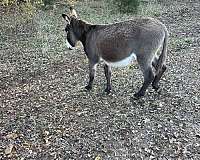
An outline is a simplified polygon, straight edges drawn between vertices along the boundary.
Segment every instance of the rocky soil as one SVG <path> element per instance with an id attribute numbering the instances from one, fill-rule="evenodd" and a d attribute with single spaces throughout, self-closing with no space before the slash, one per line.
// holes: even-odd
<path id="1" fill-rule="evenodd" d="M 105 87 L 105 78 L 103 73 L 102 64 L 98 66 L 98 70 L 93 90 L 89 92 L 84 91 L 88 76 L 88 67 L 87 60 L 80 45 L 73 51 L 68 51 L 65 46 L 64 23 L 60 15 L 65 9 L 61 8 L 51 11 L 38 11 L 34 17 L 27 20 L 17 18 L 17 13 L 6 13 L 1 8 L 0 31 L 0 159 L 14 159 L 25 160 L 32 159 L 51 160 L 55 159 L 76 160 L 130 160 L 151 159 L 168 160 L 172 159 L 189 160 L 200 160 L 200 38 L 200 1 L 174 1 L 163 4 L 163 10 L 158 18 L 170 29 L 170 39 L 167 63 L 168 69 L 161 81 L 161 90 L 157 93 L 150 87 L 145 97 L 138 100 L 133 99 L 133 93 L 138 90 L 142 82 L 142 76 L 137 64 L 121 69 L 113 69 L 113 91 L 109 96 L 103 92 Z"/>

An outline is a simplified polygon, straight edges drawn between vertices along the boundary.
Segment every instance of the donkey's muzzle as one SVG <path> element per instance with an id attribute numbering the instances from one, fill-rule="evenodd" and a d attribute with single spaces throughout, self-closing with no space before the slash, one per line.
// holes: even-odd
<path id="1" fill-rule="evenodd" d="M 73 48 L 70 43 L 69 44 L 68 40 L 66 40 L 66 44 L 68 49 L 71 50 L 73 50 L 74 46 Z"/>

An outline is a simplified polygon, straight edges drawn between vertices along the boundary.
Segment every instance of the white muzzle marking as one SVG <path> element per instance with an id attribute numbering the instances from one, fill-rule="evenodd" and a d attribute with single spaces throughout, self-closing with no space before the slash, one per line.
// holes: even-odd
<path id="1" fill-rule="evenodd" d="M 66 38 L 66 42 L 67 48 L 72 50 L 74 47 L 71 46 L 67 39 Z"/>

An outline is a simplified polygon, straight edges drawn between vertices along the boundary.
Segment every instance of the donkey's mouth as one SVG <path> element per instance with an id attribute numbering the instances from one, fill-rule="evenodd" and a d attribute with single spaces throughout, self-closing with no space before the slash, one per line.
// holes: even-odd
<path id="1" fill-rule="evenodd" d="M 69 50 L 73 50 L 75 48 L 73 47 L 72 47 L 70 43 L 69 43 L 67 39 L 66 42 L 67 47 Z"/>

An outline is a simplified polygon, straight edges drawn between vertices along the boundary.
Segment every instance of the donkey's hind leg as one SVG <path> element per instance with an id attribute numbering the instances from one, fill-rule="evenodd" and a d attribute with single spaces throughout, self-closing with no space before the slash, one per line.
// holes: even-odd
<path id="1" fill-rule="evenodd" d="M 160 89 L 159 88 L 159 85 L 158 84 L 162 76 L 163 75 L 167 68 L 165 64 L 163 64 L 162 68 L 158 73 L 158 75 L 157 73 L 152 83 L 152 87 L 156 90 Z"/>
<path id="2" fill-rule="evenodd" d="M 156 71 L 158 67 L 157 68 L 158 61 L 158 57 L 156 56 L 153 58 L 152 65 L 155 69 Z"/>
<path id="3" fill-rule="evenodd" d="M 138 98 L 145 95 L 145 93 L 148 87 L 152 82 L 154 79 L 154 75 L 151 62 L 149 63 L 148 64 L 149 59 L 141 58 L 138 57 L 138 62 L 140 66 L 144 76 L 144 81 L 142 86 L 139 91 L 135 94 L 133 95 Z"/>
<path id="4" fill-rule="evenodd" d="M 155 77 L 152 83 L 152 85 L 153 89 L 158 90 L 159 89 L 159 85 L 158 84 L 163 74 L 166 70 L 166 66 L 167 65 L 163 64 L 161 71 L 159 71 L 157 75 Z M 158 57 L 154 57 L 154 59 L 152 63 L 152 64 L 156 71 L 157 71 L 158 67 L 157 65 L 158 63 Z"/>

